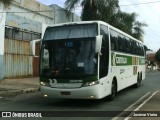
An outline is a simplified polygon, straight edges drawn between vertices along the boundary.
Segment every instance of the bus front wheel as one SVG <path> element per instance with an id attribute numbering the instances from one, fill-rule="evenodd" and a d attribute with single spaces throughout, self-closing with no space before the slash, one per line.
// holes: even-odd
<path id="1" fill-rule="evenodd" d="M 114 99 L 116 96 L 117 91 L 117 87 L 116 80 L 113 80 L 111 88 L 111 93 L 109 97 L 110 102 L 111 101 L 114 100 Z"/>

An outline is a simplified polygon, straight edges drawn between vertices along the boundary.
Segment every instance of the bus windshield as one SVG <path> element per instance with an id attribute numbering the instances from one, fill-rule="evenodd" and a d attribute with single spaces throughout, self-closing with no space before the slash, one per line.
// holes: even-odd
<path id="1" fill-rule="evenodd" d="M 62 78 L 66 78 L 70 77 L 94 75 L 97 73 L 97 61 L 95 57 L 95 38 L 86 38 L 80 39 L 79 37 L 77 41 L 77 39 L 73 39 L 69 40 L 70 39 L 63 40 L 45 41 L 42 43 L 41 60 L 41 68 L 40 72 L 41 76 L 47 77 Z"/>

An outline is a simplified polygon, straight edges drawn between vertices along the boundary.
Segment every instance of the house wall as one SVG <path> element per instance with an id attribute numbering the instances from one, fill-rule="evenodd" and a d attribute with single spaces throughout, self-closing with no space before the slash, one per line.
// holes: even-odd
<path id="1" fill-rule="evenodd" d="M 53 9 L 36 1 L 37 0 L 13 0 L 12 5 L 9 6 L 6 11 L 11 12 L 18 12 L 13 14 L 26 18 L 27 18 L 31 20 L 39 22 L 43 24 L 43 23 L 48 24 L 52 24 L 54 20 L 54 15 L 53 11 L 52 13 Z M 41 12 L 34 12 L 36 11 L 43 11 Z M 51 11 L 49 12 L 43 12 L 45 11 Z M 20 13 L 21 12 L 23 13 Z"/>
<path id="2" fill-rule="evenodd" d="M 3 44 L 4 44 L 5 48 L 3 54 L 4 52 L 3 61 L 3 69 L 4 73 L 3 74 L 4 78 L 18 78 L 30 76 L 33 76 L 34 73 L 37 73 L 38 69 L 34 69 L 34 64 L 38 62 L 38 59 L 34 60 L 33 56 L 30 55 L 30 41 L 32 40 L 41 38 L 42 29 L 42 25 L 44 24 L 48 24 L 52 23 L 54 17 L 52 13 L 53 12 L 48 12 L 44 13 L 42 12 L 38 13 L 32 12 L 35 11 L 41 11 L 46 10 L 46 11 L 50 10 L 51 11 L 52 9 L 35 1 L 36 0 L 14 0 L 11 5 L 7 8 L 4 9 L 7 11 L 5 23 L 5 40 Z"/>
<path id="3" fill-rule="evenodd" d="M 5 39 L 4 43 L 5 47 L 4 52 L 4 78 L 19 78 L 23 77 L 32 76 L 34 72 L 33 63 L 33 59 L 35 59 L 31 56 L 30 55 L 30 41 L 35 39 L 39 39 L 41 38 L 42 24 L 42 23 L 29 19 L 25 17 L 20 16 L 13 14 L 7 14 L 6 17 L 5 26 L 6 24 L 5 31 Z"/>
<path id="4" fill-rule="evenodd" d="M 53 8 L 54 12 L 55 19 L 54 20 L 54 24 L 62 23 L 69 22 L 81 21 L 80 17 L 77 15 L 73 13 L 69 13 L 71 14 L 68 16 L 66 16 L 66 10 L 62 8 L 55 4 L 54 4 L 49 7 Z"/>
<path id="5" fill-rule="evenodd" d="M 42 31 L 42 23 L 29 19 L 26 17 L 19 16 L 14 14 L 7 14 L 6 16 L 6 20 L 5 24 L 6 26 L 19 28 L 27 31 L 31 31 L 39 33 L 43 32 Z"/>
<path id="6" fill-rule="evenodd" d="M 5 24 L 6 14 L 5 13 L 1 13 L 0 16 L 0 79 L 1 81 L 4 77 L 4 58 L 3 60 L 4 56 L 4 32 Z M 0 12 L 4 11 L 3 10 L 3 6 L 0 2 Z"/>
<path id="7" fill-rule="evenodd" d="M 35 72 L 37 77 L 38 75 L 38 70 L 39 72 L 38 65 L 39 59 L 38 57 L 34 58 L 34 57 L 30 55 L 30 41 L 32 40 L 41 38 L 44 33 L 44 29 L 48 25 L 67 22 L 76 21 L 80 21 L 80 17 L 76 15 L 72 14 L 71 18 L 67 18 L 64 9 L 56 5 L 52 6 L 54 7 L 49 7 L 44 5 L 40 3 L 35 0 L 13 0 L 10 6 L 4 8 L 2 3 L 0 3 L 0 11 L 7 12 L 3 14 L 0 14 L 0 67 L 0 76 L 0 80 L 4 78 L 17 78 L 22 77 L 33 76 Z M 54 11 L 55 9 L 59 9 L 58 11 Z M 38 46 L 37 49 L 39 51 Z M 5 36 L 4 34 L 5 31 Z"/>

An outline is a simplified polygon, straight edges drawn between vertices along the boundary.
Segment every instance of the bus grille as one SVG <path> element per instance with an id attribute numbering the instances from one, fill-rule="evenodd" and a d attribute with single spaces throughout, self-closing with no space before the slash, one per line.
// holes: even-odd
<path id="1" fill-rule="evenodd" d="M 82 83 L 50 83 L 50 86 L 53 88 L 63 88 L 67 89 L 74 88 L 80 88 L 82 85 Z"/>

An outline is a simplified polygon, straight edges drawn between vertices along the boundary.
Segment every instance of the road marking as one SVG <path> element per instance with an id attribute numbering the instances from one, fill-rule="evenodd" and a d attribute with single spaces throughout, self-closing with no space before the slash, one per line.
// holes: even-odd
<path id="1" fill-rule="evenodd" d="M 142 100 L 151 93 L 149 92 L 147 93 L 135 102 L 132 104 L 121 113 L 116 117 L 115 117 L 112 119 L 110 120 L 120 120 L 119 116 L 123 115 L 125 112 L 126 111 L 133 111 L 130 109 Z M 123 120 L 124 120 L 124 119 L 123 118 Z"/>
<path id="2" fill-rule="evenodd" d="M 124 110 L 127 111 L 132 110 L 130 109 L 142 100 L 151 93 L 149 92 L 147 92 L 147 93 L 135 102 L 126 109 Z"/>
<path id="3" fill-rule="evenodd" d="M 160 91 L 157 91 L 155 92 L 147 99 L 134 110 L 135 111 L 137 111 L 145 104 L 158 92 Z M 131 117 L 127 117 L 123 120 L 127 120 L 131 119 Z M 130 116 L 130 115 L 129 114 L 129 116 Z"/>
<path id="4" fill-rule="evenodd" d="M 153 97 L 158 91 L 155 92 L 146 100 L 133 111 L 138 111 L 141 107 Z"/>

